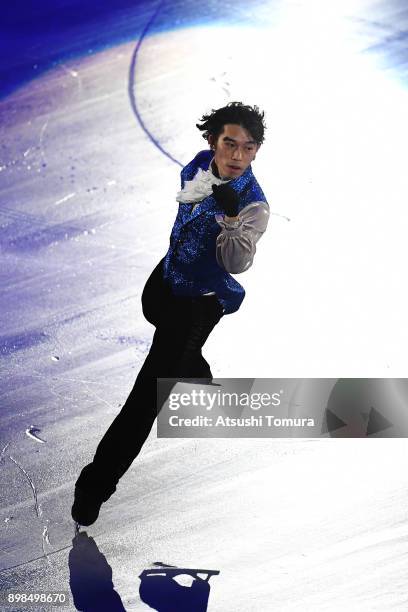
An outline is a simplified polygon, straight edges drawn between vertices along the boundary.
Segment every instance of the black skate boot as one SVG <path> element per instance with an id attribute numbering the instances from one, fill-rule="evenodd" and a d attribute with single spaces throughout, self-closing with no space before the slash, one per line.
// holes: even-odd
<path id="1" fill-rule="evenodd" d="M 102 504 L 107 501 L 116 490 L 116 485 L 112 483 L 107 483 L 95 476 L 95 470 L 92 463 L 84 467 L 75 485 L 74 503 L 71 510 L 71 514 L 74 521 L 80 525 L 84 526 L 88 526 L 92 524 L 97 520 L 99 513 Z"/>
<path id="2" fill-rule="evenodd" d="M 78 487 L 75 487 L 75 493 L 74 502 L 71 511 L 72 518 L 77 523 L 83 526 L 88 526 L 92 524 L 97 520 L 102 503 L 106 500 L 100 498 L 91 491 L 85 491 Z"/>

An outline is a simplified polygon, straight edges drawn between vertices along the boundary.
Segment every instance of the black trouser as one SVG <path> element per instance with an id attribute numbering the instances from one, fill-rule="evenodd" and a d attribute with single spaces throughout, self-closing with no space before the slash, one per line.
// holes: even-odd
<path id="1" fill-rule="evenodd" d="M 173 295 L 169 285 L 163 278 L 163 260 L 161 260 L 147 280 L 142 296 L 142 305 L 144 317 L 156 327 L 149 353 L 138 375 L 133 388 L 124 406 L 103 437 L 98 446 L 92 463 L 84 467 L 76 483 L 82 489 L 92 491 L 102 499 L 107 500 L 115 490 L 117 483 L 139 453 L 151 429 L 158 412 L 166 400 L 173 386 L 171 383 L 167 387 L 160 385 L 162 395 L 157 402 L 157 378 L 202 378 L 212 382 L 212 375 L 209 365 L 201 353 L 201 349 L 212 330 L 222 316 L 223 311 L 220 303 L 215 295 L 209 296 L 187 297 Z"/>

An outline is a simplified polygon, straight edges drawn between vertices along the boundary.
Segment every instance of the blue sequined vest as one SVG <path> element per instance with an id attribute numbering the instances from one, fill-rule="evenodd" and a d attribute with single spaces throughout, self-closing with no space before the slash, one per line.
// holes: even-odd
<path id="1" fill-rule="evenodd" d="M 211 194 L 200 202 L 192 213 L 192 204 L 180 203 L 170 238 L 170 245 L 164 260 L 164 278 L 169 282 L 174 295 L 195 296 L 215 291 L 224 309 L 224 314 L 229 314 L 238 310 L 245 296 L 245 290 L 229 273 L 219 266 L 216 259 L 216 239 L 222 229 L 215 219 L 215 214 L 224 214 Z M 241 176 L 228 182 L 240 195 L 239 211 L 253 201 L 267 201 L 249 166 Z M 185 181 L 192 180 L 200 167 L 207 171 L 214 154 L 210 149 L 202 151 L 188 164 L 181 170 L 181 185 L 183 189 Z"/>

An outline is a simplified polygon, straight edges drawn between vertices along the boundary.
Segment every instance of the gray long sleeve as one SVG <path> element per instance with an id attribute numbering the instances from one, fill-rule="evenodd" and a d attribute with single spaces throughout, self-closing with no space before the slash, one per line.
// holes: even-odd
<path id="1" fill-rule="evenodd" d="M 245 272 L 252 264 L 256 250 L 256 244 L 266 229 L 269 218 L 269 205 L 265 202 L 251 202 L 239 212 L 239 219 L 234 222 L 226 222 L 223 215 L 217 214 L 215 219 L 222 228 L 222 230 L 217 238 L 216 245 L 216 256 L 218 264 L 228 272 L 234 274 Z"/>

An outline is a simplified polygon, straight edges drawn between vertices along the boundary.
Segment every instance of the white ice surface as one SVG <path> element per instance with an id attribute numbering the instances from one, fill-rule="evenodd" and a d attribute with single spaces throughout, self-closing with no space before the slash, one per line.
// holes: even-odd
<path id="1" fill-rule="evenodd" d="M 366 37 L 323 3 L 313 3 L 320 12 L 306 12 L 292 3 L 273 27 L 267 22 L 263 31 L 250 28 L 194 28 L 147 38 L 138 58 L 138 103 L 149 130 L 173 156 L 186 164 L 204 144 L 194 126 L 199 114 L 236 98 L 261 105 L 267 111 L 268 135 L 253 168 L 270 202 L 272 217 L 251 270 L 238 278 L 248 292 L 240 313 L 224 318 L 207 343 L 205 353 L 216 377 L 405 376 L 407 338 L 405 289 L 407 204 L 407 94 L 394 74 L 380 70 L 373 57 L 359 54 Z M 126 397 L 149 346 L 153 328 L 141 317 L 140 294 L 147 276 L 165 252 L 176 208 L 179 168 L 152 145 L 134 118 L 127 93 L 128 71 L 134 43 L 61 65 L 0 102 L 2 144 L 0 221 L 2 229 L 0 278 L 3 288 L 2 331 L 12 346 L 2 357 L 2 446 L 6 448 L 0 465 L 2 586 L 48 590 L 68 589 L 67 558 L 74 532 L 70 514 L 74 481 Z M 212 580 L 209 610 L 213 612 L 406 610 L 407 450 L 406 440 L 157 440 L 153 432 L 141 456 L 102 511 L 99 521 L 88 530 L 112 567 L 114 584 L 128 612 L 148 609 L 138 600 L 139 572 L 154 561 L 221 570 Z M 40 429 L 43 445 L 24 434 L 31 425 Z M 17 463 L 29 474 L 38 497 L 38 517 L 30 482 Z"/>

